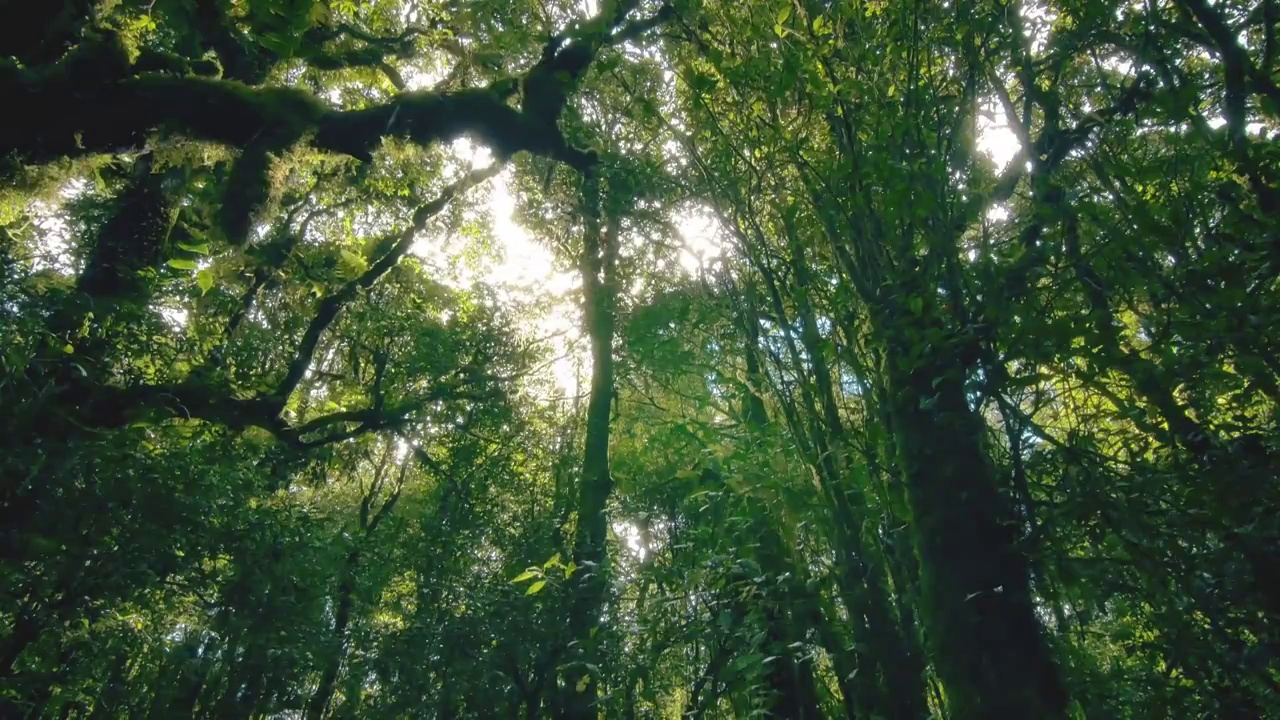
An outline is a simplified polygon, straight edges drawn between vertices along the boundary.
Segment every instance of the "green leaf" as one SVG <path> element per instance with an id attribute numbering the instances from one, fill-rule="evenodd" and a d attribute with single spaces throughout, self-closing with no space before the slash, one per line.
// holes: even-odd
<path id="1" fill-rule="evenodd" d="M 732 661 L 731 666 L 735 672 L 741 673 L 747 670 L 757 664 L 761 664 L 764 658 L 763 654 L 757 653 L 750 653 L 752 654 L 741 655 L 737 657 Z"/>
<path id="2" fill-rule="evenodd" d="M 66 354 L 73 354 L 75 350 L 74 346 L 68 342 L 61 350 Z"/>
<path id="3" fill-rule="evenodd" d="M 310 9 L 308 16 L 309 23 L 313 26 L 323 24 L 328 22 L 331 16 L 330 9 L 322 2 L 315 2 Z"/>
<path id="4" fill-rule="evenodd" d="M 347 249 L 342 249 L 339 254 L 339 271 L 342 276 L 348 278 L 354 278 L 364 273 L 368 267 L 368 262 L 364 257 Z"/>
<path id="5" fill-rule="evenodd" d="M 167 261 L 167 266 L 180 270 L 196 270 L 198 267 L 197 263 L 193 260 L 177 258 L 173 258 Z"/>
<path id="6" fill-rule="evenodd" d="M 553 557 L 546 562 L 543 566 L 544 569 L 548 569 L 554 566 L 557 566 L 561 564 L 561 553 L 556 553 Z"/>
<path id="7" fill-rule="evenodd" d="M 203 255 L 207 255 L 210 253 L 210 249 L 207 243 L 191 244 L 179 242 L 177 246 L 181 249 L 194 253 Z"/>
<path id="8" fill-rule="evenodd" d="M 541 576 L 541 572 L 535 568 L 527 570 L 514 578 L 511 582 L 516 583 L 524 582 Z"/>
<path id="9" fill-rule="evenodd" d="M 525 595 L 532 595 L 536 594 L 542 590 L 548 582 L 544 580 L 540 580 L 532 584 L 527 591 Z"/>
<path id="10" fill-rule="evenodd" d="M 792 11 L 792 7 L 789 4 L 779 10 L 776 19 L 777 24 L 781 25 L 787 21 L 791 15 Z"/>
<path id="11" fill-rule="evenodd" d="M 198 271 L 196 278 L 197 282 L 201 290 L 202 295 L 208 292 L 212 287 L 214 282 L 212 272 L 207 269 Z"/>
<path id="12" fill-rule="evenodd" d="M 282 33 L 270 33 L 259 36 L 259 40 L 262 45 L 279 55 L 287 57 L 292 57 L 299 44 L 295 39 Z"/>

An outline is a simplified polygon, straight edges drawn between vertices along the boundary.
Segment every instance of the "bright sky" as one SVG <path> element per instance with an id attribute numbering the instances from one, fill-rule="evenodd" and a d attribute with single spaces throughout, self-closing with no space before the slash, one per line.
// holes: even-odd
<path id="1" fill-rule="evenodd" d="M 528 320 L 522 330 L 527 339 L 544 339 L 553 358 L 547 368 L 558 396 L 573 397 L 584 390 L 591 368 L 589 352 L 581 332 L 579 279 L 576 269 L 566 269 L 564 263 L 557 264 L 553 250 L 544 242 L 532 236 L 514 220 L 515 201 L 509 190 L 510 173 L 508 169 L 471 194 L 489 195 L 484 207 L 491 221 L 494 253 L 478 257 L 468 251 L 469 239 L 457 237 L 443 239 L 437 235 L 423 235 L 412 251 L 438 271 L 441 282 L 464 289 L 478 282 L 494 290 L 504 304 Z M 722 243 L 717 225 L 711 213 L 702 209 L 685 210 L 671 219 L 683 244 L 676 257 L 678 270 L 691 277 L 722 254 Z M 483 167 L 493 161 L 489 152 L 462 139 L 454 143 L 451 150 L 464 165 Z"/>
<path id="2" fill-rule="evenodd" d="M 1014 132 L 1009 128 L 1004 111 L 997 103 L 985 107 L 979 118 L 977 148 L 995 162 L 998 171 L 1003 171 L 1021 148 Z"/>

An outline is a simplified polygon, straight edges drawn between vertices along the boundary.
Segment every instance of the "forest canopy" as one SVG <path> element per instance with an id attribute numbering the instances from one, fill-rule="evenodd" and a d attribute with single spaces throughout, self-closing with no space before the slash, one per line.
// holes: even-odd
<path id="1" fill-rule="evenodd" d="M 1280 718 L 1280 9 L 1270 0 L 77 0 L 0 1 L 0 718 L 48 719 L 735 718 L 835 719 Z"/>

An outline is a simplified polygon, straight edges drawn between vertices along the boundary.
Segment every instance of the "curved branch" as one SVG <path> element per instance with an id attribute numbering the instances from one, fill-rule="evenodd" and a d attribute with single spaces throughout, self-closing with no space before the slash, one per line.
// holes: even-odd
<path id="1" fill-rule="evenodd" d="M 34 165 L 70 157 L 143 148 L 149 134 L 164 130 L 241 149 L 284 150 L 310 134 L 312 147 L 368 161 L 384 137 L 400 137 L 424 146 L 472 135 L 505 159 L 523 150 L 578 166 L 585 165 L 587 153 L 568 147 L 560 133 L 535 117 L 509 106 L 500 91 L 485 88 L 448 92 L 405 92 L 381 105 L 353 111 L 333 111 L 305 90 L 279 87 L 258 88 L 227 80 L 147 74 L 85 89 L 75 78 L 43 80 L 11 66 L 0 68 L 0 98 L 7 107 L 23 107 L 23 113 L 11 117 L 0 145 L 0 153 Z"/>
<path id="2" fill-rule="evenodd" d="M 0 155 L 11 155 L 24 163 L 41 164 L 64 158 L 141 148 L 151 132 L 166 131 L 240 148 L 269 152 L 284 150 L 308 136 L 313 147 L 368 161 L 384 137 L 401 137 L 424 146 L 472 135 L 505 159 L 521 151 L 549 157 L 583 170 L 595 163 L 595 155 L 568 146 L 555 124 L 568 96 L 602 48 L 637 36 L 669 18 L 673 11 L 668 6 L 651 18 L 623 24 L 621 16 L 607 28 L 549 42 L 542 59 L 519 80 L 526 93 L 520 111 L 507 104 L 513 84 L 448 92 L 402 92 L 381 105 L 350 111 L 333 110 L 308 92 L 292 87 L 258 87 L 233 80 L 177 76 L 120 69 L 133 76 L 105 75 L 95 62 L 79 63 L 60 73 L 31 72 L 10 63 L 0 64 L 0 104 L 24 109 L 10 119 L 0 145 Z M 394 84 L 403 85 L 392 67 L 388 75 Z M 386 65 L 381 55 L 373 65 Z"/>

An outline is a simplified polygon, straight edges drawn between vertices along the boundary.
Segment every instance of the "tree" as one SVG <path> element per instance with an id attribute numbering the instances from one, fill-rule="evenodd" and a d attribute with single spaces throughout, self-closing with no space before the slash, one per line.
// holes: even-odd
<path id="1" fill-rule="evenodd" d="M 846 3 L 655 0 L 423 3 L 400 0 L 65 0 L 18 13 L 0 34 L 0 95 L 10 113 L 0 146 L 0 443 L 0 715 L 23 718 L 701 718 L 1272 717 L 1280 673 L 1277 301 L 1276 14 L 1268 1 Z"/>

